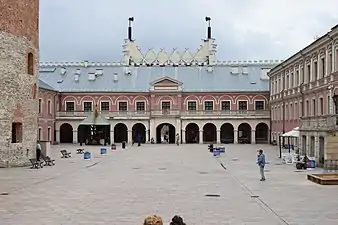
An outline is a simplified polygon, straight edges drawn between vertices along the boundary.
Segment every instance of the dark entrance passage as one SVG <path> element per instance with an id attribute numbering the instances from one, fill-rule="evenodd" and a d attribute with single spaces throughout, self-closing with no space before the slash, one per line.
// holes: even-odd
<path id="1" fill-rule="evenodd" d="M 156 129 L 156 143 L 175 143 L 175 135 L 176 137 L 175 127 L 171 124 L 167 123 L 163 123 L 163 124 L 158 125 Z"/>
<path id="2" fill-rule="evenodd" d="M 246 123 L 243 123 L 238 126 L 238 143 L 246 144 L 250 144 L 251 142 L 251 135 L 252 129 L 250 125 Z"/>
<path id="3" fill-rule="evenodd" d="M 221 127 L 220 131 L 221 139 L 221 143 L 229 144 L 230 143 L 234 143 L 234 128 L 232 124 L 228 123 L 224 123 Z"/>
<path id="4" fill-rule="evenodd" d="M 115 125 L 114 130 L 114 142 L 117 143 L 121 143 L 125 141 L 128 142 L 128 129 L 126 125 L 122 123 L 119 123 Z"/>
<path id="5" fill-rule="evenodd" d="M 71 125 L 67 123 L 65 123 L 60 126 L 60 143 L 73 143 L 73 129 Z"/>
<path id="6" fill-rule="evenodd" d="M 190 123 L 186 126 L 185 131 L 185 142 L 188 143 L 199 143 L 199 126 L 195 123 Z"/>
<path id="7" fill-rule="evenodd" d="M 79 125 L 78 130 L 78 142 L 80 143 L 84 143 L 87 145 L 105 145 L 110 143 L 110 125 Z"/>
<path id="8" fill-rule="evenodd" d="M 215 125 L 211 123 L 208 123 L 204 125 L 203 130 L 203 142 L 206 143 L 210 142 L 211 143 L 216 143 L 217 139 L 217 134 L 216 127 Z"/>
<path id="9" fill-rule="evenodd" d="M 258 123 L 255 129 L 255 143 L 258 144 L 268 144 L 269 130 L 268 125 L 264 123 Z"/>
<path id="10" fill-rule="evenodd" d="M 133 125 L 132 130 L 132 136 L 134 141 L 137 142 L 137 139 L 138 135 L 141 135 L 141 143 L 145 143 L 146 141 L 146 127 L 141 123 L 137 123 Z"/>
<path id="11" fill-rule="evenodd" d="M 319 155 L 318 166 L 324 167 L 325 158 L 324 157 L 325 141 L 324 137 L 320 136 L 319 139 Z"/>

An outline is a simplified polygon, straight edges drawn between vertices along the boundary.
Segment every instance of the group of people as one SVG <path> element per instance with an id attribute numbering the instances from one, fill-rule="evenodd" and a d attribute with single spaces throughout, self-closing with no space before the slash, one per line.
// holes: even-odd
<path id="1" fill-rule="evenodd" d="M 163 225 L 163 221 L 161 217 L 157 215 L 153 215 L 146 217 L 144 221 L 143 225 Z M 181 217 L 177 215 L 175 215 L 172 219 L 169 225 L 186 225 Z"/>

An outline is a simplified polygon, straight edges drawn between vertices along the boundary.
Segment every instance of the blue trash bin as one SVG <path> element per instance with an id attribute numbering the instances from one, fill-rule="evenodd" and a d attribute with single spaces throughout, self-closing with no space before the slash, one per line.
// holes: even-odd
<path id="1" fill-rule="evenodd" d="M 220 155 L 220 151 L 216 149 L 213 151 L 213 156 L 219 156 Z"/>
<path id="2" fill-rule="evenodd" d="M 220 150 L 218 150 L 222 153 L 225 153 L 225 147 L 220 147 Z"/>
<path id="3" fill-rule="evenodd" d="M 103 155 L 107 154 L 107 148 L 102 148 L 100 149 L 101 155 Z"/>
<path id="4" fill-rule="evenodd" d="M 84 159 L 86 160 L 90 160 L 91 156 L 91 153 L 89 152 L 85 152 L 84 155 Z"/>
<path id="5" fill-rule="evenodd" d="M 307 163 L 307 168 L 315 168 L 316 164 L 315 165 L 315 160 L 309 159 Z"/>

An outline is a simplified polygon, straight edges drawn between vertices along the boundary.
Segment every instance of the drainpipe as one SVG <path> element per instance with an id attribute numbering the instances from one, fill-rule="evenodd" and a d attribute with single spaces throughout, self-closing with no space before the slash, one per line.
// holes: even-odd
<path id="1" fill-rule="evenodd" d="M 283 64 L 281 67 L 282 67 L 283 73 L 283 77 L 284 79 L 282 79 L 282 88 L 283 86 L 281 93 L 282 91 L 282 101 L 283 105 L 282 112 L 283 110 L 282 117 L 282 132 L 284 135 L 285 131 L 285 107 L 284 98 L 285 84 L 285 72 Z M 283 136 L 282 145 L 283 146 L 285 145 L 285 141 Z"/>
<path id="2" fill-rule="evenodd" d="M 300 117 L 300 121 L 304 116 L 305 108 L 305 99 L 304 94 L 303 87 L 305 83 L 305 65 L 306 67 L 305 57 L 302 50 L 301 49 L 300 53 L 303 59 L 303 64 L 302 83 L 300 85 L 300 90 L 302 101 L 302 113 Z M 301 141 L 299 136 L 298 142 L 302 141 L 302 139 Z M 304 146 L 302 146 L 303 151 L 304 153 Z M 298 144 L 299 146 L 299 143 Z"/>
<path id="3" fill-rule="evenodd" d="M 271 139 L 272 135 L 271 132 L 272 134 L 271 128 L 272 130 L 272 111 L 270 101 L 269 99 L 269 103 L 270 113 L 269 111 L 270 115 L 270 124 L 269 128 L 270 126 L 269 138 L 270 142 L 269 144 L 273 143 L 272 142 Z M 271 94 L 271 90 L 272 90 L 271 87 L 271 83 L 269 79 L 269 89 Z M 271 99 L 271 95 L 269 96 Z"/>

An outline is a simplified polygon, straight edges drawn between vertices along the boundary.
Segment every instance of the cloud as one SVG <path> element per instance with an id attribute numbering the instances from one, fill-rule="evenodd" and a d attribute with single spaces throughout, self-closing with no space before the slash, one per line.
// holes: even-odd
<path id="1" fill-rule="evenodd" d="M 218 45 L 217 59 L 222 60 L 235 60 L 284 59 L 312 42 L 315 35 L 322 35 L 337 23 L 337 15 L 335 10 L 338 6 L 338 1 L 332 0 L 326 0 L 324 5 L 315 1 L 301 0 L 294 1 L 288 0 L 279 1 L 259 0 L 243 0 L 239 1 L 231 0 L 214 0 L 210 1 L 194 0 L 171 0 L 170 4 L 162 1 L 148 0 L 139 1 L 135 0 L 123 1 L 99 0 L 95 1 L 89 0 L 40 0 L 40 53 L 42 61 L 69 61 L 82 60 L 105 61 L 119 61 L 122 57 L 122 48 L 123 40 L 127 35 L 127 19 L 131 16 L 135 17 L 133 35 L 143 52 L 150 48 L 159 49 L 163 47 L 169 52 L 174 48 L 184 51 L 185 47 L 194 51 L 199 47 L 202 38 L 206 37 L 206 24 L 203 17 L 208 16 L 212 18 L 213 35 Z"/>

